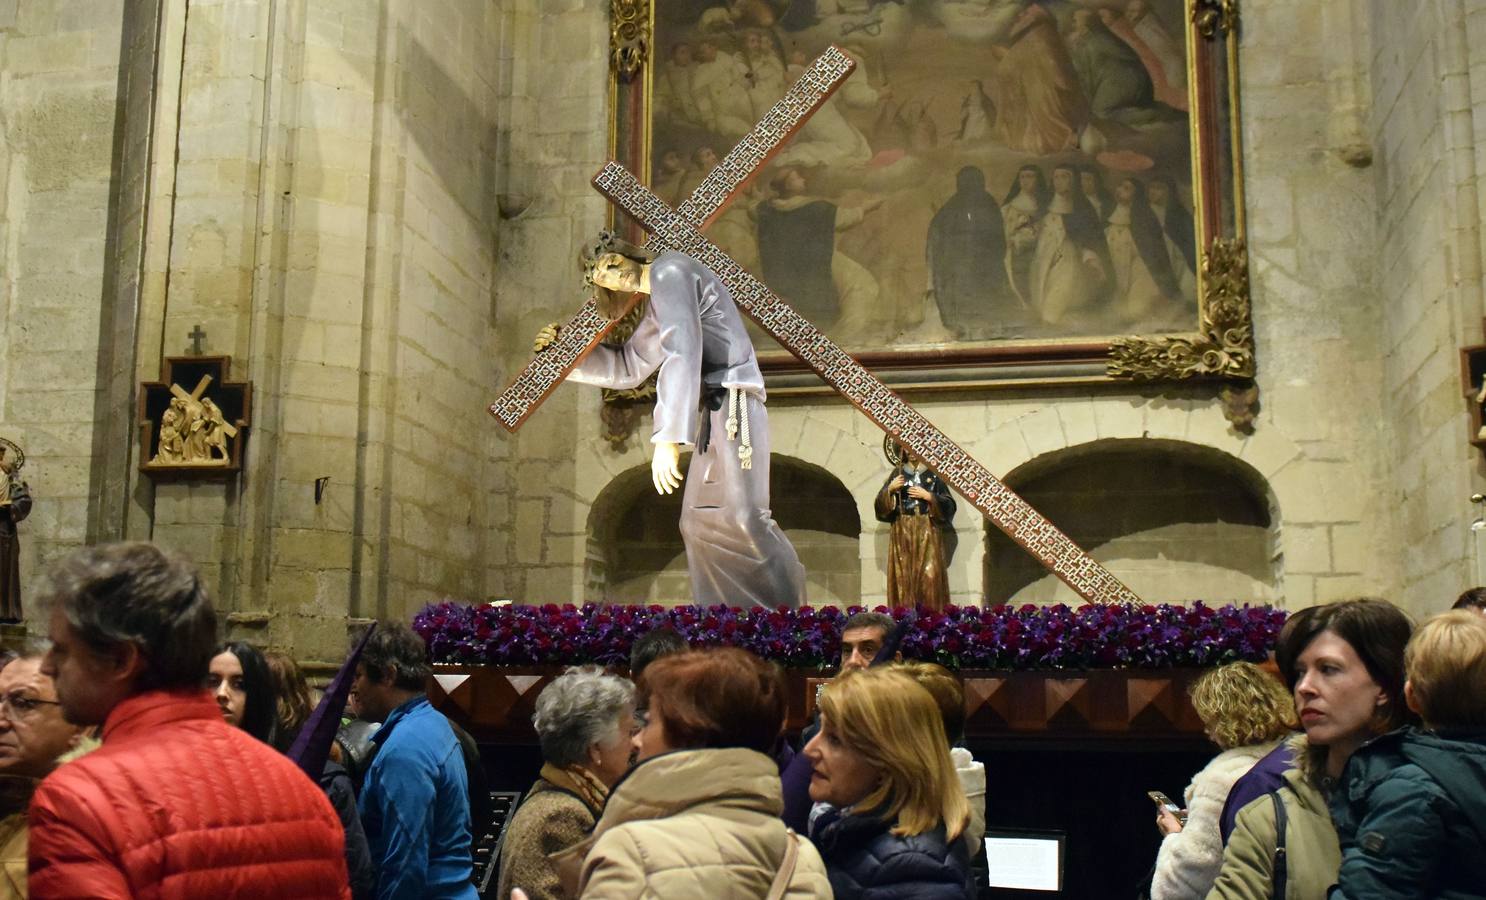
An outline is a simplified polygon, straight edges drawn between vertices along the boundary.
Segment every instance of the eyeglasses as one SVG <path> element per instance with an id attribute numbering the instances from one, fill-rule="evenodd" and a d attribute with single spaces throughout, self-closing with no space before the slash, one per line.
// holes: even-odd
<path id="1" fill-rule="evenodd" d="M 16 693 L 0 695 L 0 711 L 8 717 L 25 718 L 42 706 L 52 705 L 59 706 L 60 701 L 49 701 Z"/>

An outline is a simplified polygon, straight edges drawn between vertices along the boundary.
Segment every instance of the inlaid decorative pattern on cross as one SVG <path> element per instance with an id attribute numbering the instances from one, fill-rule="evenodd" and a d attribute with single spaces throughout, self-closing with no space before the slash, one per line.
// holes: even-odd
<path id="1" fill-rule="evenodd" d="M 855 62 L 839 48 L 830 47 L 813 62 L 786 94 L 720 163 L 712 170 L 676 212 L 699 229 L 705 229 L 723 209 L 724 204 L 767 164 L 770 159 L 855 68 Z M 536 356 L 488 409 L 507 428 L 514 431 L 581 360 L 628 311 L 628 307 L 610 320 L 601 315 L 590 300 L 560 330 L 556 340 Z"/>
<path id="2" fill-rule="evenodd" d="M 1083 597 L 1093 602 L 1140 602 L 1136 595 L 1057 528 L 877 378 L 709 240 L 680 212 L 671 210 L 618 163 L 610 162 L 593 178 L 594 186 L 620 209 L 628 213 L 654 234 L 653 244 L 690 255 L 712 269 L 728 287 L 737 305 L 783 346 L 799 358 L 867 416 L 925 462 L 997 526 Z"/>

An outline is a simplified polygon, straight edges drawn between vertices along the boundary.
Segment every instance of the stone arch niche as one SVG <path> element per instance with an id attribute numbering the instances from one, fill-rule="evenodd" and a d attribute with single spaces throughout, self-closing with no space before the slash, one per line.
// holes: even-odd
<path id="1" fill-rule="evenodd" d="M 691 594 L 679 524 L 682 491 L 660 496 L 653 488 L 649 465 L 634 467 L 619 474 L 601 492 L 589 512 L 585 579 L 589 599 L 619 604 L 689 602 Z M 771 499 L 773 515 L 797 550 L 807 573 L 807 598 L 812 605 L 855 603 L 860 596 L 860 551 L 861 523 L 856 501 L 843 483 L 826 469 L 776 452 L 771 456 Z M 690 454 L 682 454 L 682 472 L 689 466 Z"/>
<path id="2" fill-rule="evenodd" d="M 1148 602 L 1274 602 L 1279 594 L 1277 517 L 1272 492 L 1262 476 L 1250 466 L 1218 449 L 1179 441 L 1152 439 L 1099 440 L 1040 455 L 1013 470 L 1003 480 Z M 1071 591 L 999 530 L 987 524 L 984 582 L 986 603 L 1082 602 Z"/>

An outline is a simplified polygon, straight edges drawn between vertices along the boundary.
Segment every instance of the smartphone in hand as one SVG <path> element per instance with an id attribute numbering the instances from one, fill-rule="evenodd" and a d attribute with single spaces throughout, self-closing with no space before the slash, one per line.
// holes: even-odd
<path id="1" fill-rule="evenodd" d="M 1186 815 L 1184 810 L 1161 791 L 1155 790 L 1147 791 L 1149 797 L 1158 807 L 1174 816 L 1185 825 Z"/>

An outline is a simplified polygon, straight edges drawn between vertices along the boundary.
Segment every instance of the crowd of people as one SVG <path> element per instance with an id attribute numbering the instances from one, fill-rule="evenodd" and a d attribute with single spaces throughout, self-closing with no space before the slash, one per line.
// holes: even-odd
<path id="1" fill-rule="evenodd" d="M 84 548 L 50 575 L 48 640 L 0 665 L 0 895 L 43 898 L 124 897 L 475 898 L 472 836 L 489 821 L 488 792 L 475 743 L 429 703 L 423 689 L 431 674 L 423 640 L 406 625 L 382 622 L 350 657 L 347 715 L 326 756 L 305 751 L 324 714 L 294 660 L 241 642 L 219 643 L 217 615 L 192 565 L 146 542 Z M 957 676 L 938 665 L 902 660 L 892 617 L 864 611 L 843 624 L 841 674 L 819 689 L 814 719 L 795 743 L 785 734 L 786 686 L 779 668 L 738 648 L 690 648 L 676 632 L 661 628 L 636 639 L 628 673 L 576 666 L 542 689 L 532 715 L 544 762 L 535 783 L 504 827 L 494 895 L 503 898 L 972 898 L 985 883 L 986 767 L 964 747 L 965 697 Z M 1465 898 L 1486 896 L 1486 602 L 1485 589 L 1419 626 L 1384 600 L 1359 599 L 1298 610 L 1283 626 L 1272 667 L 1238 661 L 1206 672 L 1192 687 L 1192 702 L 1219 754 L 1191 780 L 1184 806 L 1157 814 L 1162 840 L 1148 889 L 1150 898 Z"/>

